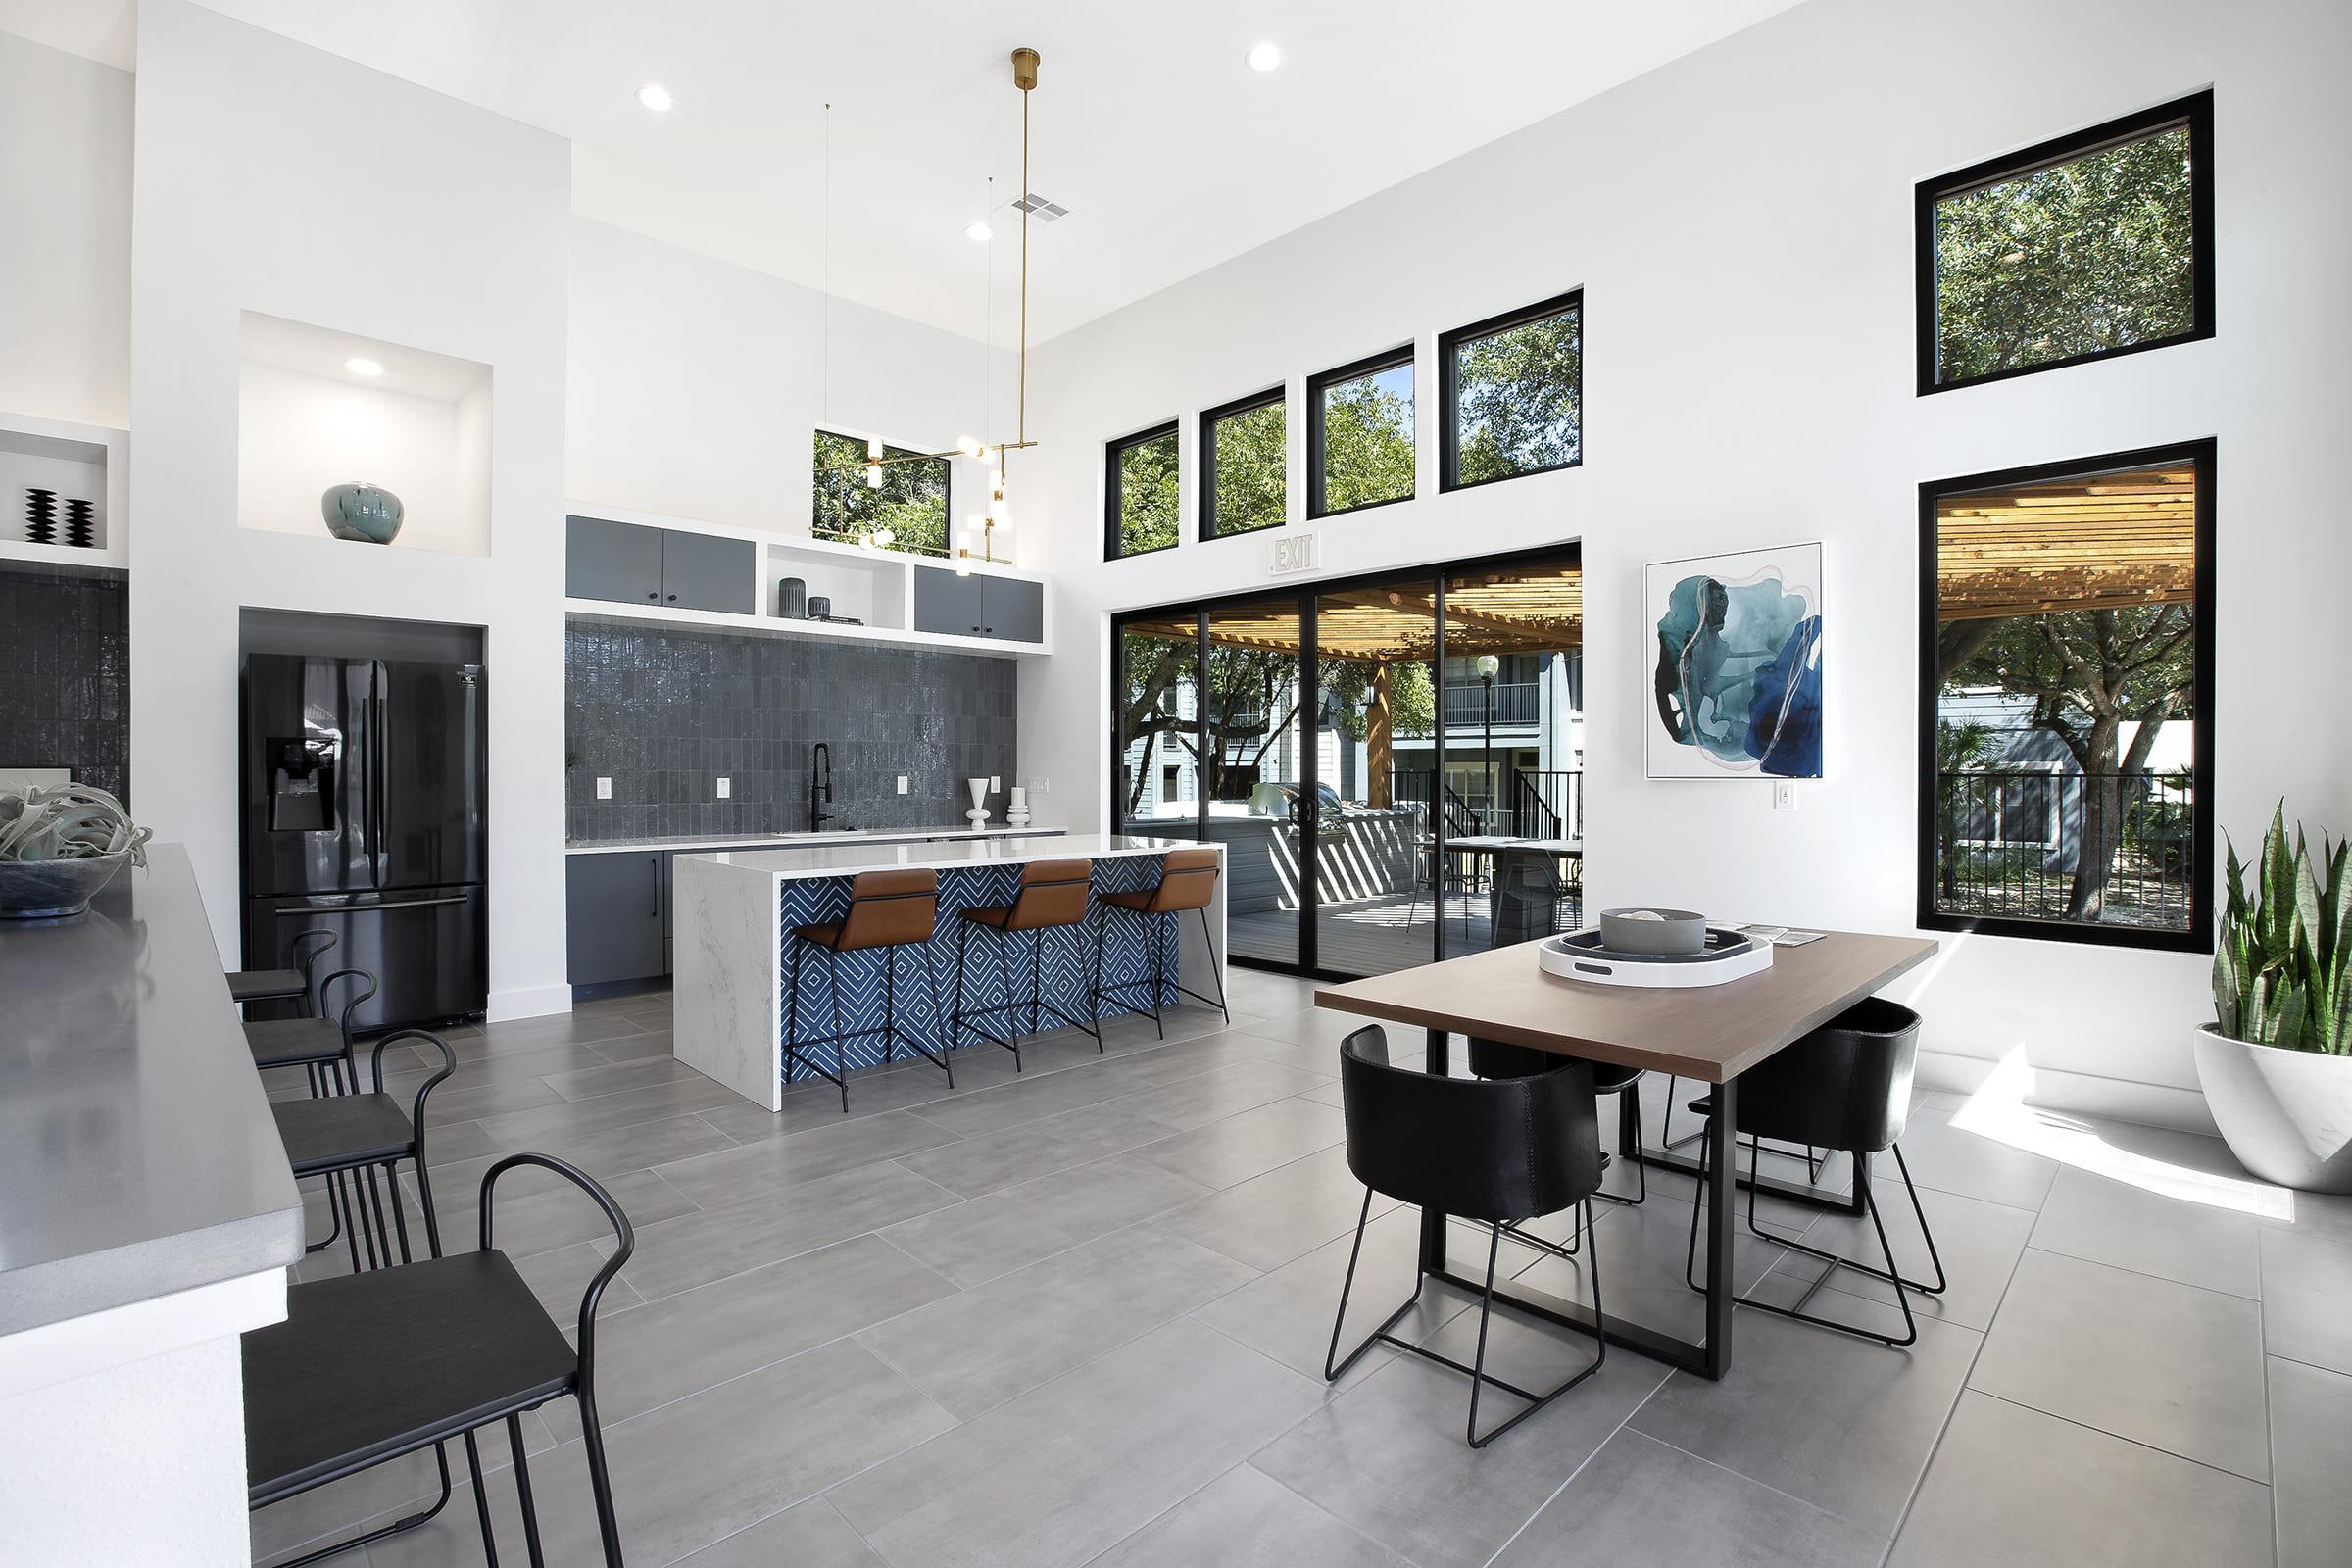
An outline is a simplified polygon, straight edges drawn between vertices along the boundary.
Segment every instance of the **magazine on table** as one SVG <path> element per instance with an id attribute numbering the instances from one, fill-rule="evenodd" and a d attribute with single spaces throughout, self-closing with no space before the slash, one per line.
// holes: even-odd
<path id="1" fill-rule="evenodd" d="M 1826 932 L 1803 930 L 1769 924 L 1747 924 L 1731 927 L 1753 940 L 1776 946 L 1798 947 L 1822 939 Z"/>

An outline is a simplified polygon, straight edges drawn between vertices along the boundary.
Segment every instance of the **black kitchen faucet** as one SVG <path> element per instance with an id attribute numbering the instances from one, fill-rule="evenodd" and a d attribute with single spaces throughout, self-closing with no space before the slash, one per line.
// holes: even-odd
<path id="1" fill-rule="evenodd" d="M 820 803 L 830 804 L 833 798 L 832 773 L 828 744 L 819 741 L 813 747 L 810 763 L 809 800 L 809 832 L 821 831 L 824 823 L 833 818 L 832 814 L 823 810 Z"/>

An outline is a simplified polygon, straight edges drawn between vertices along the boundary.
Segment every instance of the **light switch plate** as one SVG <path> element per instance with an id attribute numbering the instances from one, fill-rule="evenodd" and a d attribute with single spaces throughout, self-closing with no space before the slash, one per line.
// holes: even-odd
<path id="1" fill-rule="evenodd" d="M 1773 784 L 1773 808 L 1778 810 L 1792 810 L 1797 807 L 1796 786 L 1794 780 L 1776 780 Z"/>
<path id="2" fill-rule="evenodd" d="M 1038 796 L 1050 793 L 1050 780 L 1044 777 L 1034 777 L 1029 780 L 1028 791 L 1033 796 Z"/>
<path id="3" fill-rule="evenodd" d="M 600 800 L 610 800 L 612 796 L 612 779 L 608 776 L 598 776 L 595 781 L 596 798 Z"/>
<path id="4" fill-rule="evenodd" d="M 896 775 L 896 792 L 900 795 L 907 795 L 909 787 L 909 780 L 907 775 Z"/>
<path id="5" fill-rule="evenodd" d="M 731 779 L 726 776 L 719 776 L 716 780 L 716 797 L 723 800 L 731 798 Z"/>

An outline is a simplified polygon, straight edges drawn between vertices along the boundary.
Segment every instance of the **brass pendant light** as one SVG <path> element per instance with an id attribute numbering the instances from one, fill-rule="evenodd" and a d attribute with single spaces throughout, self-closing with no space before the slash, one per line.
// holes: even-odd
<path id="1" fill-rule="evenodd" d="M 1038 445 L 1026 436 L 1026 355 L 1030 213 L 1030 128 L 1029 96 L 1038 86 L 1040 58 L 1037 50 L 1023 46 L 1012 51 L 1013 83 L 1022 95 L 1022 156 L 1019 292 L 1017 369 L 1016 435 L 1012 441 L 986 443 L 965 435 L 953 448 L 942 452 L 888 454 L 880 439 L 869 439 L 864 463 L 825 465 L 819 471 L 836 472 L 862 469 L 869 488 L 881 489 L 886 465 L 961 458 L 981 460 L 992 471 L 991 501 L 979 519 L 978 560 L 993 564 L 993 532 L 1007 514 L 1006 487 L 1007 454 Z M 974 553 L 968 530 L 965 544 L 953 551 L 959 572 L 967 571 Z M 888 537 L 874 537 L 869 542 L 887 545 Z"/>

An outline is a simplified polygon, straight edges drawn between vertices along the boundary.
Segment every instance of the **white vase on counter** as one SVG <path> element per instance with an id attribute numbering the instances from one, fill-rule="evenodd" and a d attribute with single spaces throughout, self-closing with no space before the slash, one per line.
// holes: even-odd
<path id="1" fill-rule="evenodd" d="M 1031 817 L 1026 799 L 1026 789 L 1022 786 L 1012 786 L 1007 789 L 1008 802 L 1004 820 L 1008 826 L 1021 827 L 1029 824 Z"/>
<path id="2" fill-rule="evenodd" d="M 984 777 L 967 778 L 967 785 L 974 808 L 965 814 L 974 831 L 982 828 L 991 814 L 984 806 L 989 787 L 989 780 Z"/>

